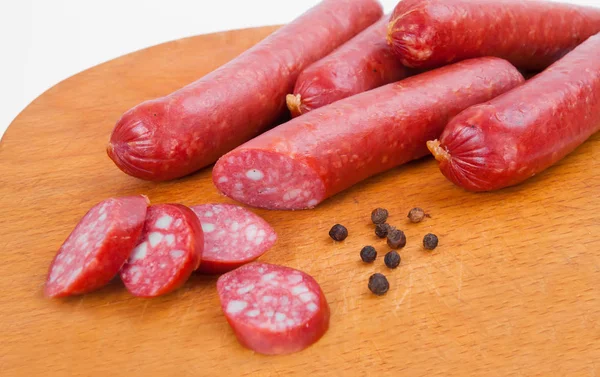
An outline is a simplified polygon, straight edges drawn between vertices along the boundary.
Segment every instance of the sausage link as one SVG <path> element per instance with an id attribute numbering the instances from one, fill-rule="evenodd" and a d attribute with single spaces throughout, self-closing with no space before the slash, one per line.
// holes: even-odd
<path id="1" fill-rule="evenodd" d="M 442 173 L 455 184 L 472 191 L 490 191 L 518 184 L 548 168 L 574 150 L 593 134 L 600 130 L 600 34 L 589 39 L 549 68 L 530 80 L 524 85 L 488 102 L 467 109 L 450 122 L 438 140 L 428 142 L 428 146 L 438 161 Z"/>
<path id="2" fill-rule="evenodd" d="M 288 108 L 294 117 L 350 96 L 390 83 L 400 80 L 408 76 L 409 72 L 399 61 L 386 42 L 387 26 L 389 22 L 389 15 L 385 15 L 381 20 L 370 27 L 329 55 L 313 64 L 301 73 L 296 83 L 293 94 L 288 95 L 286 99 Z"/>
<path id="3" fill-rule="evenodd" d="M 225 153 L 262 132 L 286 112 L 285 95 L 291 91 L 300 72 L 310 64 L 326 55 L 380 18 L 383 12 L 378 0 L 325 0 L 291 23 L 281 28 L 263 41 L 225 65 L 195 82 L 165 97 L 145 102 L 126 112 L 118 122 L 113 131 L 107 149 L 108 154 L 118 167 L 126 173 L 139 178 L 158 181 L 172 179 L 187 175 L 212 163 Z"/>
<path id="4" fill-rule="evenodd" d="M 433 68 L 464 59 L 485 56 L 496 56 L 506 59 L 519 68 L 536 71 L 544 69 L 591 36 L 600 32 L 600 9 L 545 1 L 519 0 L 428 0 L 412 1 L 400 1 L 392 16 L 388 33 L 388 41 L 399 58 L 407 67 Z"/>
<path id="5" fill-rule="evenodd" d="M 314 207 L 325 199 L 371 176 L 427 154 L 426 141 L 440 134 L 450 118 L 472 105 L 486 101 L 522 83 L 523 78 L 517 69 L 504 60 L 496 58 L 481 58 L 466 61 L 432 71 L 350 97 L 313 111 L 275 128 L 243 145 L 219 159 L 213 170 L 213 181 L 222 193 L 245 204 L 268 209 L 302 209 Z"/>

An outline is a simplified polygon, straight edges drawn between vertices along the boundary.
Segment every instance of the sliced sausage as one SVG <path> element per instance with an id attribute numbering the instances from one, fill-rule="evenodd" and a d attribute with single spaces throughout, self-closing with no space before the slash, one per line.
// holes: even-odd
<path id="1" fill-rule="evenodd" d="M 245 208 L 233 205 L 223 204 L 205 204 L 191 207 L 200 220 L 204 234 L 204 250 L 199 272 L 211 274 L 218 274 L 230 271 L 258 258 L 271 248 L 277 239 L 277 235 L 271 226 L 263 219 Z"/>
<path id="2" fill-rule="evenodd" d="M 136 296 L 143 297 L 154 297 L 168 293 L 182 286 L 200 263 L 204 246 L 203 233 L 200 222 L 192 210 L 182 205 L 176 204 L 160 204 L 149 207 L 142 233 L 137 245 L 121 270 L 121 278 L 129 292 Z"/>
<path id="3" fill-rule="evenodd" d="M 442 173 L 455 184 L 472 191 L 490 191 L 520 183 L 554 164 L 572 151 L 600 129 L 600 34 L 589 39 L 545 71 L 530 80 L 524 85 L 486 103 L 467 109 L 452 120 L 442 134 L 440 139 L 428 143 L 429 148 L 439 162 Z"/>
<path id="4" fill-rule="evenodd" d="M 389 25 L 388 40 L 390 44 L 402 63 L 409 67 L 433 68 L 464 59 L 486 56 L 496 56 L 506 59 L 519 68 L 531 70 L 543 70 L 592 35 L 600 32 L 600 9 L 545 1 L 516 0 L 418 0 L 416 1 L 401 1 L 394 11 Z"/>
<path id="5" fill-rule="evenodd" d="M 301 73 L 296 83 L 293 93 L 286 97 L 288 109 L 294 117 L 344 98 L 390 83 L 398 81 L 408 76 L 409 72 L 399 61 L 386 42 L 387 27 L 390 15 L 386 15 L 379 21 L 352 39 L 324 58 L 314 63 Z"/>
<path id="6" fill-rule="evenodd" d="M 369 177 L 411 160 L 428 155 L 426 141 L 440 134 L 450 118 L 472 105 L 486 101 L 522 83 L 524 77 L 506 61 L 496 58 L 481 58 L 466 61 L 432 71 L 347 98 L 313 111 L 275 128 L 243 145 L 222 157 L 213 168 L 213 182 L 222 193 L 240 202 L 261 208 L 294 210 L 314 207 L 325 199 Z"/>
<path id="7" fill-rule="evenodd" d="M 217 282 L 217 288 L 223 311 L 237 338 L 242 345 L 259 353 L 272 355 L 293 353 L 302 350 L 314 343 L 324 335 L 329 326 L 330 310 L 324 295 L 318 283 L 308 274 L 291 268 L 264 263 L 255 262 L 243 266 L 220 277 Z"/>
<path id="8" fill-rule="evenodd" d="M 118 167 L 126 173 L 139 178 L 158 181 L 182 177 L 212 163 L 225 153 L 262 132 L 269 127 L 286 112 L 285 96 L 293 90 L 294 83 L 302 70 L 363 30 L 381 17 L 382 9 L 377 0 L 325 0 L 291 23 L 283 27 L 261 42 L 235 59 L 195 82 L 165 97 L 144 102 L 125 113 L 115 126 L 107 150 L 108 154 Z"/>
<path id="9" fill-rule="evenodd" d="M 149 202 L 146 196 L 132 196 L 104 200 L 88 211 L 61 246 L 50 267 L 44 293 L 48 297 L 61 297 L 85 293 L 95 290 L 104 286 L 117 274 L 135 246 L 141 232 Z"/>

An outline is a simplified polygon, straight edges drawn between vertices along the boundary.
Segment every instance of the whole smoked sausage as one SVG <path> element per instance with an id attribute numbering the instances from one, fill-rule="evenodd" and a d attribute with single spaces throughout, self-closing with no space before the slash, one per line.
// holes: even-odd
<path id="1" fill-rule="evenodd" d="M 314 63 L 301 73 L 296 83 L 293 94 L 289 94 L 286 98 L 288 108 L 294 117 L 344 98 L 390 83 L 398 81 L 408 76 L 409 72 L 400 62 L 386 42 L 387 26 L 389 22 L 389 15 L 386 15 L 379 21 L 352 39 L 324 58 Z"/>
<path id="2" fill-rule="evenodd" d="M 144 102 L 125 113 L 116 125 L 111 135 L 107 150 L 109 156 L 121 170 L 128 174 L 142 179 L 158 181 L 177 178 L 187 175 L 216 161 L 219 157 L 273 125 L 286 111 L 285 96 L 293 90 L 294 83 L 302 70 L 357 34 L 380 18 L 383 12 L 378 0 L 325 0 L 298 18 L 280 29 L 258 44 L 230 62 L 195 82 L 165 97 Z"/>
<path id="3" fill-rule="evenodd" d="M 467 109 L 450 122 L 438 140 L 428 142 L 428 146 L 438 161 L 442 173 L 455 184 L 472 191 L 490 191 L 518 184 L 551 166 L 571 152 L 592 135 L 600 130 L 600 34 L 590 38 L 549 68 L 530 80 L 526 84 L 488 102 Z"/>
<path id="4" fill-rule="evenodd" d="M 494 56 L 504 58 L 520 69 L 538 71 L 544 69 L 591 36 L 600 32 L 600 9 L 538 0 L 409 0 L 400 2 L 394 11 L 389 25 L 388 40 L 390 44 L 402 63 L 409 67 L 424 68 L 433 68 L 464 59 L 486 56 Z"/>

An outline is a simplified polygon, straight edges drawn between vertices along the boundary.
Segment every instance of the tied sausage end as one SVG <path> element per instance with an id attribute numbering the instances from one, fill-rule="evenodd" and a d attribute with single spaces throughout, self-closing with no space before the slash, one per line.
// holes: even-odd
<path id="1" fill-rule="evenodd" d="M 439 140 L 436 139 L 431 141 L 427 141 L 426 145 L 429 150 L 433 155 L 437 161 L 441 163 L 445 162 L 449 162 L 451 158 L 451 156 L 449 152 L 441 146 L 441 144 Z"/>
<path id="2" fill-rule="evenodd" d="M 293 117 L 296 117 L 302 115 L 302 111 L 301 108 L 302 102 L 301 95 L 299 94 L 288 94 L 286 97 L 286 102 L 287 106 L 291 113 Z"/>
<path id="3" fill-rule="evenodd" d="M 398 5 L 391 16 L 391 20 L 388 26 L 387 41 L 393 52 L 404 66 L 412 68 L 436 68 L 444 65 L 448 62 L 437 59 L 439 44 L 439 36 L 436 30 L 432 25 L 429 13 L 429 2 L 403 0 Z"/>

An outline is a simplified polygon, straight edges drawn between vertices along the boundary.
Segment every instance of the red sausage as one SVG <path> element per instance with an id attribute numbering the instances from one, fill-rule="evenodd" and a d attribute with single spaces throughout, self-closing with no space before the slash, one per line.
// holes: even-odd
<path id="1" fill-rule="evenodd" d="M 203 234 L 200 223 L 193 211 L 183 205 L 175 204 L 162 204 L 149 207 L 142 233 L 137 245 L 121 270 L 121 278 L 129 292 L 136 296 L 143 297 L 154 297 L 168 293 L 182 286 L 200 263 L 204 246 Z"/>
<path id="2" fill-rule="evenodd" d="M 324 335 L 329 326 L 330 310 L 321 288 L 313 278 L 305 273 L 291 268 L 257 262 L 248 264 L 221 276 L 217 282 L 217 288 L 223 311 L 237 338 L 242 345 L 259 353 L 268 355 L 287 354 L 302 350 L 314 343 Z"/>
<path id="3" fill-rule="evenodd" d="M 299 18 L 278 30 L 266 39 L 225 65 L 195 82 L 165 97 L 145 102 L 135 107 L 124 114 L 113 130 L 107 150 L 108 154 L 118 167 L 126 173 L 138 178 L 158 181 L 172 179 L 187 175 L 212 163 L 225 153 L 264 131 L 286 112 L 285 96 L 293 90 L 293 86 L 300 72 L 314 61 L 318 60 L 380 18 L 383 10 L 377 0 L 325 0 Z"/>
<path id="4" fill-rule="evenodd" d="M 271 248 L 277 239 L 277 235 L 271 226 L 262 218 L 242 207 L 225 204 L 205 204 L 191 207 L 200 220 L 204 234 L 204 250 L 199 272 L 211 274 L 218 274 L 230 271 L 258 258 Z"/>
<path id="5" fill-rule="evenodd" d="M 45 296 L 50 297 L 61 297 L 86 293 L 105 286 L 118 272 L 132 251 L 141 232 L 149 202 L 146 196 L 133 196 L 132 197 L 112 198 L 101 202 L 92 208 L 81 220 L 60 248 L 50 267 L 45 287 Z"/>
<path id="6" fill-rule="evenodd" d="M 593 134 L 600 130 L 600 34 L 589 39 L 545 71 L 530 80 L 522 86 L 486 103 L 469 108 L 452 120 L 442 134 L 440 141 L 428 141 L 428 146 L 438 161 L 442 173 L 455 184 L 472 191 L 490 191 L 517 184 L 548 168 L 571 152 Z"/>
<path id="7" fill-rule="evenodd" d="M 485 56 L 496 56 L 506 59 L 519 68 L 533 70 L 543 70 L 592 35 L 600 32 L 600 9 L 545 1 L 525 0 L 421 0 L 419 1 L 401 1 L 392 15 L 388 33 L 388 41 L 403 64 L 409 67 L 433 68 L 464 59 Z"/>
<path id="8" fill-rule="evenodd" d="M 326 57 L 313 64 L 301 73 L 296 83 L 293 94 L 288 95 L 286 99 L 288 108 L 294 117 L 339 100 L 380 86 L 400 80 L 408 76 L 408 71 L 399 61 L 385 41 L 389 16 L 384 16 L 380 21 L 370 27 Z"/>
<path id="9" fill-rule="evenodd" d="M 482 58 L 466 61 L 432 71 L 350 97 L 313 111 L 275 128 L 243 145 L 222 157 L 213 168 L 213 182 L 222 193 L 240 202 L 261 208 L 294 210 L 314 207 L 325 199 L 369 177 L 414 159 L 428 155 L 426 141 L 440 134 L 450 118 L 472 105 L 486 101 L 522 83 L 523 79 L 520 73 L 506 61 L 496 58 Z"/>

